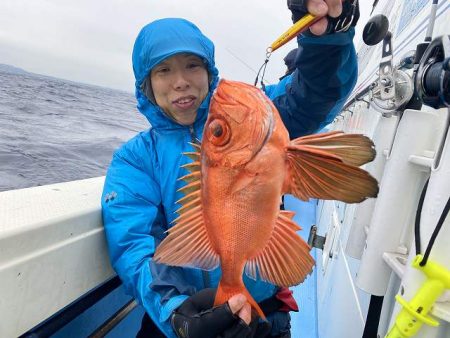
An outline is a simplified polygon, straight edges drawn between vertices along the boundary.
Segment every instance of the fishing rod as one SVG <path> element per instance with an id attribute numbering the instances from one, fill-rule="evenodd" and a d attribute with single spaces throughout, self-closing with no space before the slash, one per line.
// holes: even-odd
<path id="1" fill-rule="evenodd" d="M 254 84 L 256 86 L 258 82 L 259 78 L 259 74 L 263 71 L 261 78 L 261 85 L 264 89 L 264 77 L 267 64 L 271 55 L 274 51 L 278 49 L 309 28 L 313 24 L 317 21 L 323 17 L 307 13 L 282 34 L 267 48 L 266 53 L 266 57 L 263 65 L 259 68 Z"/>
<path id="2" fill-rule="evenodd" d="M 263 81 L 267 64 L 272 53 L 312 26 L 316 22 L 327 15 L 315 15 L 310 13 L 306 9 L 300 12 L 305 14 L 298 20 L 287 30 L 276 39 L 266 50 L 266 57 L 264 62 L 257 74 L 254 85 L 258 84 L 259 75 L 262 70 L 261 87 L 264 88 L 264 84 Z M 328 33 L 334 32 L 338 33 L 347 31 L 350 27 L 355 25 L 359 17 L 359 9 L 358 0 L 347 0 L 342 2 L 342 13 L 337 17 L 328 17 L 328 22 L 325 34 Z"/>
<path id="3" fill-rule="evenodd" d="M 321 18 L 320 16 L 316 16 L 308 13 L 300 19 L 281 35 L 268 47 L 267 52 L 271 53 L 287 43 L 295 37 L 307 29 L 313 24 Z"/>

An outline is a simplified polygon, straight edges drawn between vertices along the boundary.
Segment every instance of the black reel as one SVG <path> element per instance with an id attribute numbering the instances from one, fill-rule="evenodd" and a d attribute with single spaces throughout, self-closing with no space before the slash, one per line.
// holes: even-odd
<path id="1" fill-rule="evenodd" d="M 418 95 L 424 104 L 432 107 L 436 109 L 446 107 L 450 107 L 450 35 L 443 35 L 435 38 L 428 46 L 424 52 L 419 62 L 415 79 L 415 87 Z"/>
<path id="2" fill-rule="evenodd" d="M 377 44 L 384 39 L 388 31 L 389 25 L 389 21 L 387 17 L 381 14 L 379 14 L 372 17 L 366 24 L 363 31 L 363 40 L 366 45 L 373 46 Z"/>

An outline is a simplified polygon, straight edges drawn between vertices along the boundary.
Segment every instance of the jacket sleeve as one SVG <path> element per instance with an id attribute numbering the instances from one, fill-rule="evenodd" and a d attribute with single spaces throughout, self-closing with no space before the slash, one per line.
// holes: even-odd
<path id="1" fill-rule="evenodd" d="M 111 262 L 114 269 L 121 279 L 127 293 L 132 295 L 145 309 L 152 319 L 168 337 L 175 337 L 174 333 L 168 320 L 172 311 L 180 305 L 188 296 L 177 292 L 164 299 L 164 294 L 154 290 L 151 285 L 156 277 L 152 274 L 155 264 L 151 261 L 156 247 L 164 236 L 165 220 L 161 205 L 160 189 L 152 176 L 141 168 L 148 166 L 140 163 L 143 159 L 133 158 L 133 151 L 125 152 L 122 148 L 114 154 L 112 162 L 108 170 L 102 197 L 102 206 L 103 220 Z M 165 285 L 173 291 L 175 287 Z M 173 274 L 177 271 L 175 267 Z"/>
<path id="2" fill-rule="evenodd" d="M 298 39 L 299 47 L 296 59 L 296 70 L 289 76 L 284 78 L 276 85 L 266 86 L 266 94 L 271 98 L 278 110 L 290 134 L 291 139 L 319 131 L 334 119 L 340 111 L 355 85 L 357 78 L 357 62 L 355 49 L 353 44 L 354 28 L 344 33 L 338 33 L 317 37 L 300 35 Z"/>

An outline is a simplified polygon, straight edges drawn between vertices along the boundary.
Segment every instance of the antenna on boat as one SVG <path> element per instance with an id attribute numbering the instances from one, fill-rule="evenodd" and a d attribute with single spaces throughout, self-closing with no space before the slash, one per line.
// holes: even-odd
<path id="1" fill-rule="evenodd" d="M 433 29 L 434 31 L 434 25 L 436 17 L 437 8 L 438 0 L 433 0 L 431 7 L 431 11 L 429 21 L 425 38 L 423 42 L 417 45 L 415 60 L 418 61 L 421 59 L 425 51 L 429 45 L 432 39 Z M 415 63 L 418 64 L 418 62 Z"/>
<path id="2" fill-rule="evenodd" d="M 436 16 L 438 1 L 439 0 L 433 0 L 431 7 L 431 12 L 428 26 L 426 34 L 425 41 L 431 42 L 432 39 L 432 35 L 434 27 Z"/>

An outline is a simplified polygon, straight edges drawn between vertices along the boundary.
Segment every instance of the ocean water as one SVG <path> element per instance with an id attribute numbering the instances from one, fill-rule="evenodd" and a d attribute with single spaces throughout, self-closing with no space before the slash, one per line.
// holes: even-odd
<path id="1" fill-rule="evenodd" d="M 138 132 L 149 128 L 149 123 L 137 110 L 133 94 L 116 90 L 72 82 L 65 80 L 34 74 L 3 66 L 0 70 L 0 191 L 22 188 L 81 179 L 105 175 L 114 150 Z"/>

